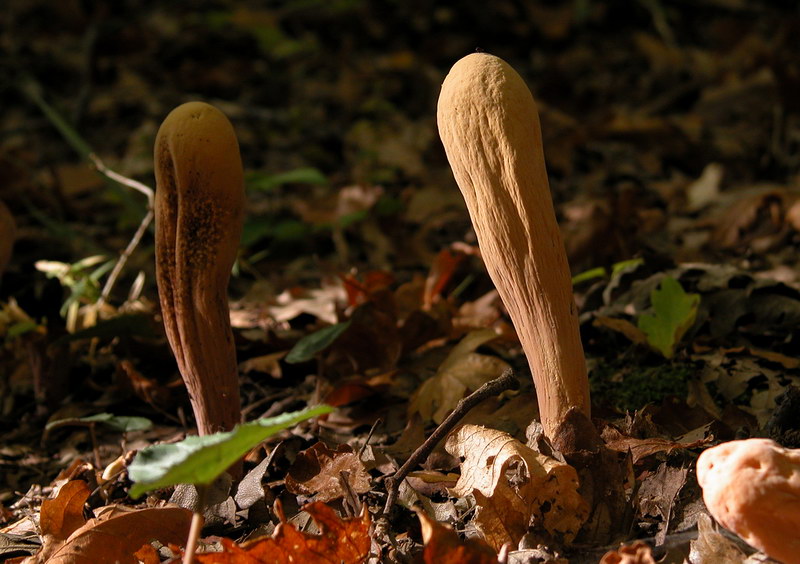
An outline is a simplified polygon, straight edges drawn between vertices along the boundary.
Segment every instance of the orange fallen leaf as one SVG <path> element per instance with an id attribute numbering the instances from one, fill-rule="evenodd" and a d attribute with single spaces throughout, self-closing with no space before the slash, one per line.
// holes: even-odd
<path id="1" fill-rule="evenodd" d="M 119 564 L 136 564 L 137 560 L 133 554 L 154 539 L 164 544 L 169 543 L 183 545 L 188 535 L 192 513 L 186 509 L 175 507 L 160 507 L 130 511 L 113 512 L 112 516 L 106 519 L 99 518 L 90 520 L 71 534 L 68 539 L 47 558 L 41 556 L 45 549 L 37 556 L 37 561 L 52 564 L 94 564 L 100 562 L 115 562 Z"/>
<path id="2" fill-rule="evenodd" d="M 476 538 L 461 540 L 456 532 L 450 527 L 435 521 L 422 511 L 418 511 L 417 514 L 420 521 L 424 543 L 423 560 L 425 564 L 497 564 L 497 555 L 488 545 Z"/>
<path id="3" fill-rule="evenodd" d="M 312 502 L 303 508 L 318 525 L 321 535 L 312 535 L 299 531 L 287 522 L 279 507 L 275 509 L 281 522 L 271 537 L 255 539 L 239 545 L 228 539 L 221 539 L 223 548 L 222 552 L 196 555 L 196 560 L 202 564 L 285 564 L 301 562 L 305 564 L 359 564 L 365 562 L 368 556 L 371 542 L 369 537 L 370 515 L 365 506 L 360 517 L 342 519 L 328 506 L 320 502 Z"/>
<path id="4" fill-rule="evenodd" d="M 91 493 L 86 482 L 79 480 L 72 480 L 63 485 L 60 489 L 56 498 L 43 501 L 40 513 L 40 525 L 43 535 L 62 540 L 66 539 L 70 534 L 87 522 L 83 515 L 83 507 Z"/>

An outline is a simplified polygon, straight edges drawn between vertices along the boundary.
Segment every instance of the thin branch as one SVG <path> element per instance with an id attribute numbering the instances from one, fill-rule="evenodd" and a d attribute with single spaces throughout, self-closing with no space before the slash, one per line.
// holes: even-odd
<path id="1" fill-rule="evenodd" d="M 383 515 L 388 515 L 398 495 L 400 485 L 412 469 L 428 457 L 435 447 L 457 424 L 471 409 L 489 397 L 495 396 L 507 390 L 515 389 L 519 386 L 519 382 L 510 367 L 499 377 L 486 383 L 473 393 L 459 401 L 455 408 L 447 417 L 433 432 L 423 444 L 414 452 L 397 472 L 391 478 L 387 479 L 387 500 L 383 511 Z"/>
<path id="2" fill-rule="evenodd" d="M 154 191 L 152 188 L 140 182 L 122 175 L 108 168 L 98 156 L 94 152 L 88 154 L 88 158 L 92 163 L 96 170 L 108 178 L 120 184 L 138 191 L 146 196 L 148 201 L 148 208 L 153 208 Z"/>
<path id="3" fill-rule="evenodd" d="M 153 220 L 154 214 L 152 207 L 150 207 L 131 240 L 126 248 L 120 255 L 114 267 L 108 277 L 101 293 L 101 295 L 97 302 L 98 308 L 107 302 L 109 296 L 117 279 L 132 253 L 138 245 L 143 235 Z"/>

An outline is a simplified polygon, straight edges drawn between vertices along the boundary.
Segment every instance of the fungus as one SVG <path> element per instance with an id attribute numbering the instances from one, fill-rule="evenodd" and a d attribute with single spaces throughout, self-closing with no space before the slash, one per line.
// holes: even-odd
<path id="1" fill-rule="evenodd" d="M 739 536 L 751 545 L 773 558 L 788 564 L 800 564 L 800 449 L 785 449 L 772 440 L 759 438 L 727 442 L 703 451 L 697 461 L 697 480 L 703 491 L 703 499 L 709 511 L 716 521 Z"/>
<path id="2" fill-rule="evenodd" d="M 233 127 L 224 114 L 212 106 L 201 102 L 189 102 L 174 109 L 163 122 L 156 137 L 154 153 L 157 188 L 155 200 L 156 235 L 156 275 L 165 330 L 190 397 L 199 432 L 203 435 L 233 428 L 240 420 L 240 401 L 236 354 L 230 322 L 227 292 L 231 269 L 236 256 L 242 228 L 244 200 L 243 172 L 238 144 Z"/>
<path id="3" fill-rule="evenodd" d="M 590 414 L 589 387 L 567 257 L 555 215 L 545 166 L 537 107 L 531 93 L 520 76 L 502 59 L 482 52 L 465 56 L 454 65 L 444 81 L 438 103 L 437 119 L 440 136 L 457 183 L 464 197 L 487 269 L 515 326 L 530 366 L 537 393 L 540 417 L 546 436 L 552 439 L 573 407 L 588 418 Z"/>

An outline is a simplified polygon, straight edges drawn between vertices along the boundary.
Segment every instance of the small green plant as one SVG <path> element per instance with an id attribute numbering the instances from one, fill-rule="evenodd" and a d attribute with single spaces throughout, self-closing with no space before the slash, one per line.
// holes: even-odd
<path id="1" fill-rule="evenodd" d="M 651 292 L 652 313 L 641 315 L 638 320 L 638 328 L 645 333 L 649 345 L 667 358 L 672 358 L 677 344 L 695 321 L 700 301 L 700 295 L 691 293 L 686 293 L 678 281 L 671 277 L 667 276 L 662 281 L 659 287 Z"/>
<path id="2" fill-rule="evenodd" d="M 247 452 L 270 436 L 310 418 L 334 411 L 332 407 L 325 405 L 315 407 L 258 420 L 236 426 L 232 431 L 188 437 L 178 443 L 154 445 L 140 451 L 128 468 L 128 476 L 134 483 L 128 495 L 134 499 L 149 491 L 179 484 L 193 484 L 198 493 L 198 502 L 194 511 L 183 563 L 190 564 L 193 560 L 197 542 L 203 525 L 203 509 L 208 488 L 223 472 L 241 459 Z"/>
<path id="3" fill-rule="evenodd" d="M 202 436 L 190 436 L 177 443 L 154 445 L 141 450 L 128 468 L 129 477 L 134 483 L 129 496 L 136 498 L 149 491 L 179 484 L 192 484 L 198 486 L 207 486 L 251 449 L 269 437 L 283 430 L 307 419 L 331 412 L 334 408 L 324 405 L 314 407 L 269 418 L 261 419 L 236 426 L 232 431 L 216 433 Z"/>
<path id="4" fill-rule="evenodd" d="M 56 278 L 62 286 L 70 290 L 70 294 L 64 302 L 59 313 L 67 320 L 68 331 L 72 332 L 76 329 L 78 311 L 81 305 L 96 303 L 101 293 L 100 279 L 113 268 L 115 262 L 102 255 L 95 255 L 80 260 L 72 264 L 55 261 L 40 260 L 35 263 L 35 268 L 44 273 L 49 278 Z"/>

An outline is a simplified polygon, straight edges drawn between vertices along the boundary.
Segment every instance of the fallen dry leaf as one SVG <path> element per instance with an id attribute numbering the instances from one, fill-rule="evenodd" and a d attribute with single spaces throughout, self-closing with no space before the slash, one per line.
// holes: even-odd
<path id="1" fill-rule="evenodd" d="M 609 316 L 596 315 L 593 321 L 593 326 L 597 327 L 606 328 L 622 334 L 635 344 L 640 345 L 647 345 L 647 335 L 640 329 L 632 323 L 626 319 L 607 317 Z"/>
<path id="2" fill-rule="evenodd" d="M 578 479 L 576 470 L 567 464 L 535 451 L 503 432 L 474 425 L 464 425 L 449 435 L 445 447 L 450 454 L 463 458 L 461 465 L 461 477 L 452 492 L 461 498 L 472 493 L 478 504 L 475 523 L 491 546 L 497 551 L 506 541 L 515 546 L 530 527 L 541 529 L 567 543 L 572 541 L 589 515 L 588 503 L 578 493 Z"/>
<path id="3" fill-rule="evenodd" d="M 76 530 L 55 550 L 48 555 L 44 555 L 46 546 L 37 558 L 37 562 L 52 564 L 95 564 L 101 562 L 115 562 L 119 564 L 136 564 L 134 553 L 154 539 L 164 544 L 170 543 L 182 546 L 187 538 L 192 514 L 186 509 L 175 507 L 159 507 L 133 511 L 115 512 L 107 519 L 92 519 Z"/>
<path id="4" fill-rule="evenodd" d="M 239 545 L 228 539 L 222 539 L 223 552 L 196 555 L 196 560 L 202 564 L 295 564 L 301 562 L 305 564 L 359 564 L 365 562 L 369 554 L 371 540 L 369 536 L 370 515 L 365 506 L 360 517 L 341 519 L 330 507 L 320 502 L 312 502 L 303 508 L 317 524 L 321 535 L 312 535 L 299 531 L 287 522 L 279 507 L 275 509 L 281 522 L 271 537 L 255 539 Z"/>
<path id="5" fill-rule="evenodd" d="M 656 472 L 650 474 L 643 479 L 637 493 L 639 511 L 643 519 L 652 518 L 658 523 L 658 530 L 655 536 L 657 546 L 663 544 L 669 529 L 674 512 L 675 500 L 686 483 L 688 472 L 686 468 L 678 468 L 669 466 L 663 462 Z"/>
<path id="6" fill-rule="evenodd" d="M 742 564 L 747 561 L 747 557 L 734 542 L 717 531 L 708 515 L 700 514 L 697 525 L 698 529 L 698 538 L 690 542 L 690 553 L 687 561 L 691 564 L 705 564 L 723 562 L 727 564 Z"/>
<path id="7" fill-rule="evenodd" d="M 77 529 L 86 523 L 83 513 L 84 504 L 89 497 L 91 493 L 86 482 L 79 480 L 71 480 L 63 485 L 59 490 L 57 496 L 53 499 L 43 500 L 40 515 L 40 525 L 43 535 L 52 539 L 64 540 Z M 49 543 L 46 538 L 45 543 Z"/>
<path id="8" fill-rule="evenodd" d="M 418 511 L 417 514 L 420 521 L 424 543 L 423 560 L 425 564 L 497 564 L 497 558 L 495 551 L 478 539 L 473 538 L 461 540 L 456 532 L 450 527 L 432 519 L 422 511 Z"/>
<path id="9" fill-rule="evenodd" d="M 781 188 L 772 188 L 742 197 L 734 203 L 717 219 L 711 238 L 712 244 L 719 248 L 728 249 L 747 247 L 756 252 L 765 252 L 784 240 L 790 231 L 793 230 L 797 212 L 795 207 L 800 199 L 800 195 Z"/>
<path id="10" fill-rule="evenodd" d="M 478 347 L 497 338 L 497 333 L 491 329 L 481 329 L 470 332 L 453 348 L 434 376 L 423 383 L 414 395 L 409 407 L 410 414 L 419 413 L 424 420 L 432 420 L 437 423 L 441 423 L 447 415 L 468 392 L 476 390 L 485 383 L 500 376 L 508 368 L 508 364 L 499 358 L 474 352 Z"/>
<path id="11" fill-rule="evenodd" d="M 617 550 L 607 552 L 601 559 L 600 564 L 657 564 L 653 556 L 650 546 L 646 543 L 642 541 L 637 541 L 630 545 L 622 546 Z"/>
<path id="12" fill-rule="evenodd" d="M 708 437 L 690 442 L 683 443 L 663 438 L 655 437 L 640 439 L 626 435 L 611 425 L 607 425 L 600 434 L 609 449 L 625 453 L 630 450 L 634 465 L 644 458 L 660 452 L 670 453 L 678 449 L 688 449 L 701 447 L 709 443 L 714 437 Z"/>
<path id="13" fill-rule="evenodd" d="M 323 443 L 319 442 L 302 452 L 299 452 L 285 479 L 286 487 L 292 493 L 313 496 L 315 501 L 326 502 L 346 496 L 348 492 L 342 480 L 346 479 L 350 489 L 357 494 L 362 494 L 371 490 L 370 477 L 358 456 L 349 445 L 340 445 L 336 450 L 332 450 Z"/>

